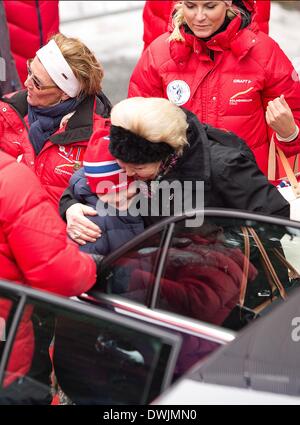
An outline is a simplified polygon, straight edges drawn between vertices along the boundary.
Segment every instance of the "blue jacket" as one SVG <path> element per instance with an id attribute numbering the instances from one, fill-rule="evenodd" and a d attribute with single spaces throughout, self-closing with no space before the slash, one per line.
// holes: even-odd
<path id="1" fill-rule="evenodd" d="M 133 217 L 129 215 L 125 216 L 113 216 L 109 215 L 103 216 L 90 216 L 89 219 L 101 228 L 102 234 L 100 238 L 98 238 L 96 242 L 92 243 L 89 242 L 80 248 L 82 251 L 93 254 L 107 255 L 115 250 L 130 240 L 135 236 L 143 232 L 144 228 L 144 224 L 141 216 Z M 104 204 L 98 199 L 97 195 L 91 192 L 85 177 L 83 167 L 73 175 L 70 180 L 70 187 L 75 197 L 78 201 L 95 209 L 104 208 Z"/>

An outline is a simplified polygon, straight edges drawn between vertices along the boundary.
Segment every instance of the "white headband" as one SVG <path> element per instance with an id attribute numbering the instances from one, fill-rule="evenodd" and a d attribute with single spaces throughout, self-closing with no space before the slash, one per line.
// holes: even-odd
<path id="1" fill-rule="evenodd" d="M 36 54 L 39 59 L 52 79 L 60 89 L 64 91 L 66 94 L 72 98 L 77 96 L 80 91 L 80 83 L 76 78 L 71 68 L 61 52 L 59 48 L 54 40 L 50 40 L 47 45 L 38 50 Z"/>

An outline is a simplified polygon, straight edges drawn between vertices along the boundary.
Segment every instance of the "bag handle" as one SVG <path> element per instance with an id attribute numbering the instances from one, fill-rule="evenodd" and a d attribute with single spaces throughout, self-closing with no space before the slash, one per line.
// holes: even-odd
<path id="1" fill-rule="evenodd" d="M 284 301 L 287 297 L 287 294 L 274 268 L 264 247 L 259 237 L 256 232 L 252 227 L 248 227 L 242 226 L 241 229 L 244 236 L 244 242 L 245 248 L 244 252 L 243 275 L 241 284 L 239 304 L 243 307 L 247 288 L 248 277 L 250 257 L 250 243 L 249 234 L 251 235 L 255 242 L 260 253 L 264 269 L 267 274 L 267 278 L 270 283 L 273 282 L 278 290 L 281 297 Z M 287 266 L 287 264 L 279 258 L 283 264 Z M 294 269 L 295 273 L 297 271 Z"/>
<path id="2" fill-rule="evenodd" d="M 294 173 L 296 176 L 299 172 L 299 155 L 298 153 L 295 157 L 294 166 Z"/>
<path id="3" fill-rule="evenodd" d="M 241 284 L 239 302 L 240 306 L 244 306 L 246 292 L 248 279 L 249 272 L 250 256 L 250 243 L 249 234 L 247 228 L 248 227 L 242 226 L 241 228 L 244 238 L 244 250 L 243 271 Z"/>
<path id="4" fill-rule="evenodd" d="M 284 256 L 277 248 L 275 248 L 272 250 L 279 260 L 284 266 L 286 266 L 289 271 L 289 277 L 292 279 L 299 279 L 300 277 L 300 275 L 298 271 Z"/>
<path id="5" fill-rule="evenodd" d="M 270 144 L 268 162 L 268 180 L 276 180 L 276 149 L 286 174 L 287 178 L 290 183 L 292 187 L 293 192 L 296 198 L 300 198 L 300 188 L 296 176 L 285 155 L 281 149 L 276 145 L 274 139 L 274 134 L 272 137 Z M 298 160 L 296 157 L 295 164 L 295 169 L 298 165 Z"/>
<path id="6" fill-rule="evenodd" d="M 249 227 L 248 230 L 251 235 L 256 243 L 261 255 L 266 267 L 272 278 L 274 283 L 276 286 L 280 294 L 281 298 L 285 300 L 287 297 L 286 291 L 285 290 L 276 273 L 274 268 L 264 247 L 260 239 L 255 230 L 251 227 Z"/>
<path id="7" fill-rule="evenodd" d="M 274 139 L 274 138 L 273 134 L 270 142 L 268 160 L 268 180 L 274 181 L 275 179 L 276 181 L 276 147 Z"/>

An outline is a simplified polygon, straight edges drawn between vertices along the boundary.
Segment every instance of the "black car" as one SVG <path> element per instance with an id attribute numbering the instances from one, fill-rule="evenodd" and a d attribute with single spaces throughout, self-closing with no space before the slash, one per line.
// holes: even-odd
<path id="1" fill-rule="evenodd" d="M 299 285 L 299 268 L 300 224 L 278 218 L 227 210 L 197 211 L 197 223 L 193 215 L 166 218 L 102 260 L 102 279 L 89 293 L 73 300 L 67 299 L 7 282 L 0 283 L 0 297 L 12 300 L 14 308 L 6 328 L 6 342 L 0 343 L 0 384 L 3 383 L 16 330 L 24 309 L 28 305 L 33 306 L 32 320 L 34 324 L 36 343 L 36 352 L 29 375 L 23 378 L 21 384 L 28 380 L 64 395 L 68 403 L 81 404 L 148 404 L 198 362 L 208 358 L 222 346 L 234 340 L 236 333 L 280 305 Z M 45 378 L 46 374 L 41 369 L 41 357 L 49 357 L 49 345 L 55 372 L 49 384 Z M 22 390 L 10 397 L 12 403 L 22 403 Z"/>

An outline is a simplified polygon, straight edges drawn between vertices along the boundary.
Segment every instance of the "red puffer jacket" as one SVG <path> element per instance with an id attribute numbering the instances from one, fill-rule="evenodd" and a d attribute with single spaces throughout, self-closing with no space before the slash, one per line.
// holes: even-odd
<path id="1" fill-rule="evenodd" d="M 269 143 L 271 132 L 266 123 L 265 112 L 269 101 L 283 94 L 292 110 L 298 127 L 300 123 L 300 88 L 299 79 L 291 63 L 275 41 L 258 29 L 255 23 L 239 31 L 242 18 L 236 17 L 225 30 L 206 42 L 198 39 L 191 34 L 187 34 L 181 29 L 186 42 L 168 41 L 169 33 L 164 34 L 154 41 L 143 54 L 131 76 L 128 96 L 157 97 L 168 98 L 174 103 L 190 110 L 196 114 L 201 121 L 222 129 L 230 130 L 246 141 L 254 153 L 260 169 L 266 174 Z M 289 157 L 300 151 L 300 136 L 291 143 L 278 143 Z M 252 1 L 245 2 L 251 8 Z"/>
<path id="2" fill-rule="evenodd" d="M 26 285 L 66 296 L 78 295 L 90 288 L 96 280 L 96 269 L 95 264 L 91 257 L 80 252 L 75 244 L 67 239 L 65 225 L 48 200 L 47 195 L 36 177 L 28 167 L 17 163 L 15 159 L 0 150 L 0 278 L 19 282 Z M 27 308 L 17 333 L 11 357 L 8 366 L 8 374 L 5 383 L 7 385 L 14 381 L 17 376 L 22 376 L 27 373 L 30 367 L 34 348 L 33 330 L 30 318 L 32 309 Z M 0 298 L 0 317 L 7 319 L 11 305 L 9 301 Z"/>
<path id="3" fill-rule="evenodd" d="M 241 286 L 244 271 L 243 267 L 246 260 L 242 252 L 237 248 L 229 248 L 217 241 L 211 241 L 199 235 L 183 234 L 182 239 L 187 246 L 178 248 L 169 248 L 168 257 L 163 275 L 160 282 L 160 289 L 158 301 L 155 307 L 216 325 L 221 325 L 230 313 L 239 302 Z M 136 300 L 148 290 L 147 286 L 156 280 L 150 271 L 153 261 L 144 257 L 141 259 L 137 259 L 135 264 L 131 258 L 134 269 L 130 278 L 129 290 L 131 295 Z M 256 277 L 257 271 L 253 265 L 249 263 L 248 279 L 250 284 Z"/>
<path id="4" fill-rule="evenodd" d="M 8 0 L 4 0 L 4 3 L 10 36 L 11 50 L 14 57 L 19 75 L 23 84 L 27 77 L 26 59 L 34 57 L 37 50 L 45 44 L 50 37 L 59 31 L 59 17 L 58 0 L 47 1 L 43 0 L 20 0 L 14 1 Z"/>
<path id="5" fill-rule="evenodd" d="M 144 32 L 143 37 L 144 45 L 144 49 L 146 49 L 150 43 L 163 33 L 167 32 L 170 19 L 176 1 L 168 0 L 159 1 L 146 0 L 143 12 Z M 270 0 L 256 1 L 257 14 L 254 17 L 262 31 L 268 33 L 269 28 L 270 10 Z"/>
<path id="6" fill-rule="evenodd" d="M 75 114 L 71 117 L 67 123 L 54 133 L 46 143 L 41 152 L 36 156 L 32 145 L 28 136 L 28 126 L 27 115 L 28 111 L 27 96 L 27 91 L 25 90 L 17 93 L 8 99 L 0 102 L 0 138 L 3 150 L 12 155 L 19 158 L 19 160 L 29 166 L 36 174 L 47 191 L 56 208 L 63 191 L 67 188 L 70 178 L 74 172 L 81 167 L 84 153 L 91 135 L 94 130 L 100 128 L 106 128 L 109 124 L 109 120 L 102 116 L 109 116 L 110 105 L 104 95 L 101 98 L 92 96 L 86 98 L 78 107 Z"/>

